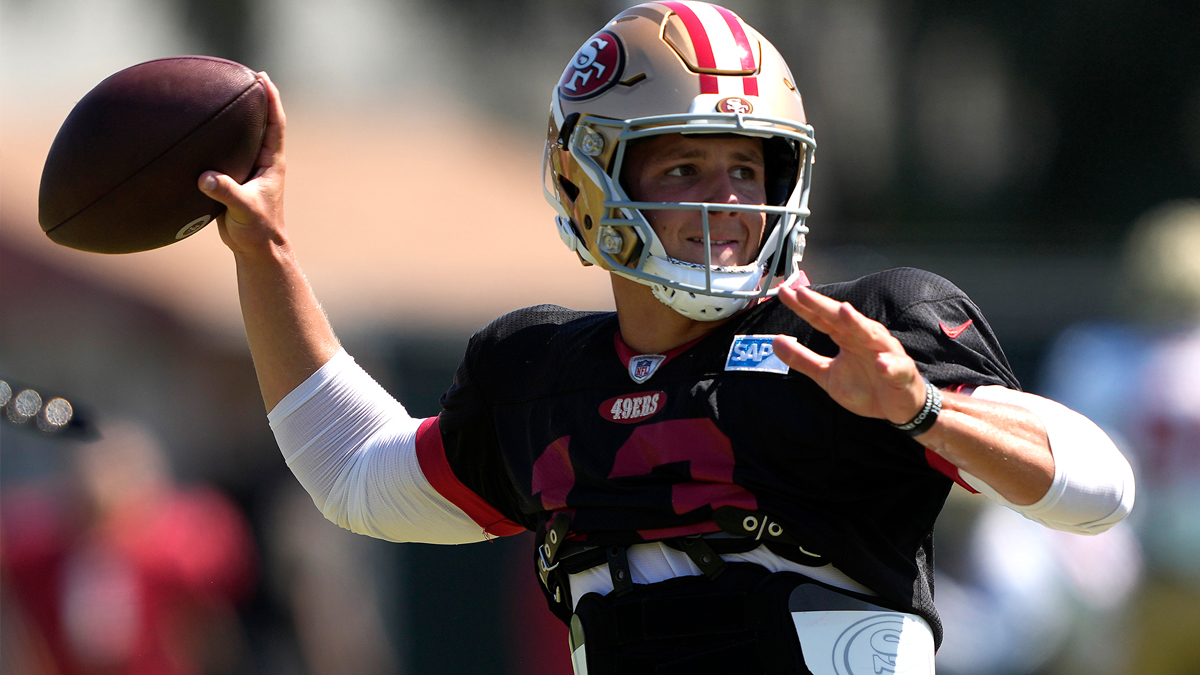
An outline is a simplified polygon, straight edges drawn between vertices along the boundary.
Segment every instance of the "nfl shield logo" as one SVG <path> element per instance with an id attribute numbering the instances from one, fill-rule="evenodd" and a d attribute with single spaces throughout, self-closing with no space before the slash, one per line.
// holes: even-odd
<path id="1" fill-rule="evenodd" d="M 665 359 L 664 355 L 639 355 L 630 359 L 629 364 L 629 373 L 632 379 L 637 383 L 642 383 L 650 378 Z"/>

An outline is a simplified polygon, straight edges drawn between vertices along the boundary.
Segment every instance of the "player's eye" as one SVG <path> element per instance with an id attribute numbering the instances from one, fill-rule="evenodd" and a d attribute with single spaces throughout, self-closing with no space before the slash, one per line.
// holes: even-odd
<path id="1" fill-rule="evenodd" d="M 696 171 L 694 167 L 690 165 L 681 165 L 672 167 L 665 172 L 665 175 L 674 176 L 690 176 L 695 175 Z"/>

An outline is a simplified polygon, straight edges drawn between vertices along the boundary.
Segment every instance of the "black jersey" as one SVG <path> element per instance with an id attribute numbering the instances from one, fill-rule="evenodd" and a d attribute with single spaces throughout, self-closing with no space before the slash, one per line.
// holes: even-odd
<path id="1" fill-rule="evenodd" d="M 571 537 L 600 545 L 634 543 L 715 530 L 713 511 L 728 506 L 764 512 L 784 523 L 806 552 L 830 563 L 884 598 L 924 615 L 935 627 L 939 624 L 932 606 L 932 527 L 951 486 L 950 477 L 932 466 L 923 447 L 884 421 L 857 416 L 838 405 L 812 380 L 798 372 L 765 365 L 770 335 L 788 333 L 821 355 L 836 355 L 837 346 L 774 298 L 746 310 L 692 344 L 659 358 L 637 362 L 620 340 L 614 312 L 576 312 L 553 306 L 534 306 L 502 317 L 473 337 L 437 420 L 445 466 L 496 521 L 489 530 L 498 533 L 535 528 L 554 512 L 571 513 Z M 934 385 L 1018 385 L 996 339 L 978 309 L 961 290 L 934 274 L 911 269 L 899 269 L 813 289 L 852 306 L 888 327 Z"/>

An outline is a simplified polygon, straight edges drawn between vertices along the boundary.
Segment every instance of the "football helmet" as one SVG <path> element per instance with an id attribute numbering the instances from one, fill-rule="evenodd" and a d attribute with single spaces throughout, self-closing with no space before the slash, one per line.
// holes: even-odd
<path id="1" fill-rule="evenodd" d="M 621 12 L 580 47 L 554 88 L 543 165 L 545 197 L 558 213 L 556 223 L 561 239 L 587 265 L 595 265 L 651 287 L 657 299 L 689 318 L 704 321 L 728 317 L 756 298 L 772 295 L 799 277 L 815 140 L 812 128 L 806 124 L 801 98 L 785 61 L 770 43 L 729 9 L 702 2 L 681 0 L 644 3 Z M 619 178 L 629 143 L 658 134 L 737 134 L 763 139 L 768 203 L 760 205 L 701 202 L 641 202 L 631 199 Z M 766 214 L 766 228 L 756 260 L 745 266 L 712 266 L 709 212 L 751 211 Z M 707 265 L 671 259 L 646 218 L 646 210 L 698 210 L 704 232 Z"/>

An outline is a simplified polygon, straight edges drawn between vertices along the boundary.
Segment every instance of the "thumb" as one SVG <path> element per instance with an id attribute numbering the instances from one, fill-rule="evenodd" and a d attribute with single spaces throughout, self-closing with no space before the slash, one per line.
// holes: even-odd
<path id="1" fill-rule="evenodd" d="M 201 192 L 229 208 L 236 209 L 244 205 L 245 199 L 240 193 L 243 188 L 229 176 L 215 171 L 205 171 L 198 180 L 198 186 Z"/>

